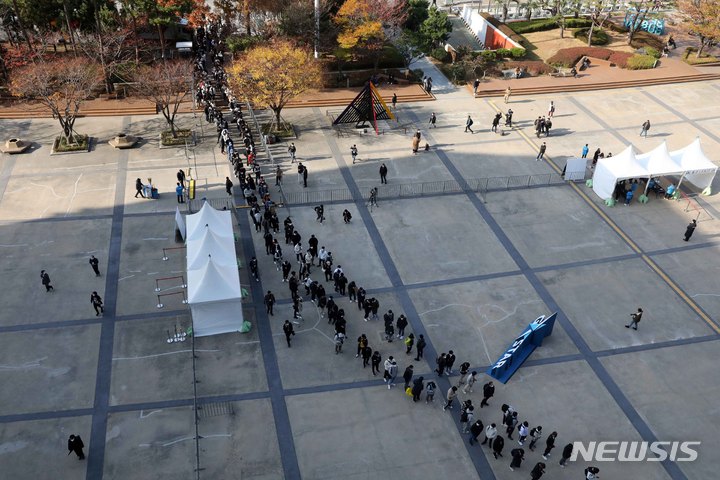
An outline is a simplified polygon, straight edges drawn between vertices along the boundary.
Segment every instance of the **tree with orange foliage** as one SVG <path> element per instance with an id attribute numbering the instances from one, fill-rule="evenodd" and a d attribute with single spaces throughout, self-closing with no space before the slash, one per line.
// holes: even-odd
<path id="1" fill-rule="evenodd" d="M 229 70 L 228 75 L 230 85 L 234 93 L 246 99 L 256 106 L 270 109 L 275 113 L 275 125 L 281 125 L 281 111 L 289 101 L 311 88 L 318 88 L 321 84 L 321 67 L 318 61 L 313 58 L 313 54 L 310 50 L 300 48 L 287 40 L 276 40 L 268 44 L 257 46 L 244 53 Z"/>
<path id="2" fill-rule="evenodd" d="M 102 81 L 101 70 L 98 65 L 81 58 L 63 58 L 46 62 L 40 59 L 31 65 L 15 70 L 11 74 L 10 90 L 13 95 L 29 100 L 35 100 L 47 107 L 60 124 L 66 143 L 71 144 L 75 143 L 74 133 L 74 126 L 81 104 L 91 96 L 94 90 Z"/>
<path id="3" fill-rule="evenodd" d="M 678 6 L 680 12 L 684 18 L 683 24 L 689 33 L 697 37 L 700 43 L 696 56 L 698 59 L 706 47 L 720 40 L 720 3 L 716 0 L 681 0 Z"/>

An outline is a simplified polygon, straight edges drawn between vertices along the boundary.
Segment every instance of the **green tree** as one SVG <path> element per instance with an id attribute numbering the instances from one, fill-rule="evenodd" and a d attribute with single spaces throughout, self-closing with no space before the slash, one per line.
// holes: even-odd
<path id="1" fill-rule="evenodd" d="M 407 18 L 404 27 L 409 30 L 413 31 L 417 31 L 425 20 L 429 17 L 428 9 L 430 4 L 428 0 L 409 0 L 408 3 Z"/>
<path id="2" fill-rule="evenodd" d="M 420 33 L 424 46 L 429 49 L 433 47 L 439 46 L 442 42 L 446 41 L 449 35 L 452 30 L 452 26 L 447 13 L 436 8 L 430 8 L 428 18 L 424 21 L 420 27 Z"/>

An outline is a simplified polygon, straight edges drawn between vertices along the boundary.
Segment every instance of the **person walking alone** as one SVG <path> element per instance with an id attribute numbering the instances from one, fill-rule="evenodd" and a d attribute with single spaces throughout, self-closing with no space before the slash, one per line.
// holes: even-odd
<path id="1" fill-rule="evenodd" d="M 587 156 L 589 152 L 589 148 L 588 144 L 585 144 L 582 149 L 582 153 L 581 158 L 587 158 Z"/>
<path id="2" fill-rule="evenodd" d="M 473 124 L 474 123 L 470 115 L 468 115 L 465 126 L 465 128 L 464 132 L 467 133 L 468 131 L 469 130 L 472 135 L 474 133 L 471 127 Z"/>
<path id="3" fill-rule="evenodd" d="M 433 111 L 431 114 L 431 116 L 429 122 L 431 128 L 436 128 L 436 115 Z"/>
<path id="4" fill-rule="evenodd" d="M 647 134 L 651 126 L 649 119 L 642 124 L 640 135 L 641 136 L 645 136 L 647 139 Z"/>
<path id="5" fill-rule="evenodd" d="M 180 203 L 185 203 L 183 194 L 185 189 L 185 187 L 178 182 L 175 191 L 176 189 L 177 202 Z"/>
<path id="6" fill-rule="evenodd" d="M 51 281 L 49 275 L 45 270 L 41 270 L 41 281 L 44 286 L 45 286 L 46 290 L 46 292 L 54 291 L 54 287 L 51 285 Z"/>
<path id="7" fill-rule="evenodd" d="M 284 324 L 283 325 L 283 331 L 285 335 L 287 344 L 290 349 L 291 346 L 291 337 L 295 335 L 294 329 L 292 324 L 289 320 L 285 320 Z"/>
<path id="8" fill-rule="evenodd" d="M 351 146 L 351 151 L 352 163 L 355 164 L 357 159 L 358 151 L 357 147 L 354 143 L 352 147 Z"/>
<path id="9" fill-rule="evenodd" d="M 379 169 L 381 184 L 387 184 L 387 174 L 388 170 L 385 164 L 386 163 L 382 163 Z"/>
<path id="10" fill-rule="evenodd" d="M 292 144 L 288 147 L 288 152 L 290 156 L 291 160 L 291 163 L 295 163 L 296 161 L 296 147 L 294 143 L 290 143 Z"/>
<path id="11" fill-rule="evenodd" d="M 268 289 L 267 293 L 264 298 L 264 303 L 266 306 L 266 313 L 271 314 L 269 315 L 274 316 L 273 309 L 274 304 L 276 300 L 274 294 L 269 290 Z"/>
<path id="12" fill-rule="evenodd" d="M 692 236 L 697 226 L 697 222 L 694 218 L 688 226 L 687 227 L 684 236 L 684 241 L 688 242 L 689 240 Z"/>
<path id="13" fill-rule="evenodd" d="M 536 161 L 540 161 L 543 160 L 546 150 L 547 146 L 546 147 L 546 142 L 543 142 L 539 149 L 539 152 L 536 158 Z"/>
<path id="14" fill-rule="evenodd" d="M 102 313 L 104 313 L 103 301 L 96 291 L 93 291 L 90 298 L 91 303 L 93 307 L 96 312 L 96 316 L 98 316 Z"/>
<path id="15" fill-rule="evenodd" d="M 68 455 L 73 451 L 77 456 L 79 460 L 85 460 L 85 455 L 83 451 L 84 444 L 80 436 L 71 434 L 68 439 L 67 448 L 68 446 Z"/>
<path id="16" fill-rule="evenodd" d="M 642 308 L 638 308 L 636 313 L 631 314 L 631 322 L 624 327 L 628 328 L 632 328 L 631 327 L 636 330 L 637 330 L 638 325 L 641 320 L 643 314 L 643 310 Z"/>
<path id="17" fill-rule="evenodd" d="M 97 258 L 93 255 L 90 256 L 89 262 L 96 276 L 101 276 L 99 269 L 99 262 Z"/>
<path id="18" fill-rule="evenodd" d="M 505 91 L 504 96 L 504 102 L 505 104 L 509 103 L 509 100 L 512 93 L 511 87 L 508 86 Z"/>

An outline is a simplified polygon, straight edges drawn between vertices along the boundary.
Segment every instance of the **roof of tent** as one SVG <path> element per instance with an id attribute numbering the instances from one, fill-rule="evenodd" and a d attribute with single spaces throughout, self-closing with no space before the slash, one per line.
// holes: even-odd
<path id="1" fill-rule="evenodd" d="M 648 170 L 638 162 L 632 145 L 629 145 L 626 149 L 616 156 L 599 159 L 596 168 L 600 167 L 601 165 L 614 175 L 619 180 L 647 176 Z"/>
<path id="2" fill-rule="evenodd" d="M 196 240 L 202 236 L 202 228 L 206 227 L 218 234 L 223 236 L 232 235 L 232 226 L 231 213 L 228 211 L 219 211 L 214 209 L 206 202 L 198 213 L 186 216 L 187 230 L 187 241 Z"/>
<path id="3" fill-rule="evenodd" d="M 675 162 L 671 157 L 668 151 L 666 142 L 664 141 L 650 152 L 636 156 L 636 160 L 648 171 L 648 175 L 656 176 L 676 174 L 682 174 L 684 170 L 679 163 Z"/>
<path id="4" fill-rule="evenodd" d="M 204 229 L 200 238 L 193 240 L 187 242 L 187 270 L 194 270 L 202 267 L 206 262 L 208 257 L 211 257 L 216 264 L 237 266 L 237 261 L 236 254 L 233 242 L 229 242 L 225 239 L 212 231 L 208 229 Z"/>
<path id="5" fill-rule="evenodd" d="M 707 158 L 702 150 L 700 143 L 700 139 L 696 138 L 691 144 L 682 149 L 670 152 L 670 156 L 674 159 L 674 161 L 682 166 L 683 170 L 693 174 L 702 173 L 708 173 L 716 171 L 718 167 L 711 161 Z"/>
<path id="6" fill-rule="evenodd" d="M 212 258 L 208 258 L 203 266 L 197 269 L 188 271 L 188 303 L 192 304 L 197 303 L 202 303 L 236 299 L 241 298 L 241 290 L 236 266 L 228 266 L 218 265 Z"/>

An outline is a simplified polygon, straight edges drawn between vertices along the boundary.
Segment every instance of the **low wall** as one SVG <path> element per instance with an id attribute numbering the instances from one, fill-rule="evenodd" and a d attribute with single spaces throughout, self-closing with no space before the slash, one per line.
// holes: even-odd
<path id="1" fill-rule="evenodd" d="M 512 39 L 505 33 L 494 26 L 476 9 L 466 5 L 461 12 L 461 17 L 469 28 L 475 35 L 480 43 L 481 42 L 487 49 L 494 50 L 501 48 L 511 49 L 512 48 L 524 48 L 519 43 Z"/>

